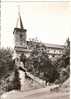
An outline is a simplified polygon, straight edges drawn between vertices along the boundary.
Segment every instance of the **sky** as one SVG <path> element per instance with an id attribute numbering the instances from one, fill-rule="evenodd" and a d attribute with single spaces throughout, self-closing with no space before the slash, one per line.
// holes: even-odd
<path id="1" fill-rule="evenodd" d="M 40 0 L 35 2 L 36 1 L 31 0 L 31 3 L 30 0 L 26 1 L 28 0 L 22 1 L 24 0 L 19 1 L 21 0 L 10 0 L 12 1 L 8 0 L 2 0 L 1 5 L 1 46 L 4 47 L 9 47 L 14 48 L 14 38 L 13 31 L 16 26 L 17 21 L 18 17 L 18 6 L 20 7 L 20 11 L 23 23 L 24 28 L 27 29 L 27 40 L 29 40 L 31 38 L 35 38 L 37 37 L 39 41 L 43 42 L 44 43 L 61 44 L 63 45 L 68 37 L 70 37 L 71 29 L 71 2 L 67 2 L 67 0 L 62 0 L 65 2 L 61 2 L 61 0 L 60 0 L 56 2 L 51 2 L 51 0 L 48 2 L 44 2 Z"/>

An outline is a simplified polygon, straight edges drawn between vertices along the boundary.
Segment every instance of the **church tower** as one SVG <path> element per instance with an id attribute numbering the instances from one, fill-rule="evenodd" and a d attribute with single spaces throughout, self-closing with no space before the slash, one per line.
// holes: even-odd
<path id="1" fill-rule="evenodd" d="M 13 35 L 14 34 L 15 48 L 16 53 L 20 53 L 21 52 L 25 49 L 26 49 L 27 46 L 26 41 L 26 31 L 28 30 L 24 29 L 23 24 L 20 13 L 19 11 L 19 15 L 16 26 L 14 29 Z"/>

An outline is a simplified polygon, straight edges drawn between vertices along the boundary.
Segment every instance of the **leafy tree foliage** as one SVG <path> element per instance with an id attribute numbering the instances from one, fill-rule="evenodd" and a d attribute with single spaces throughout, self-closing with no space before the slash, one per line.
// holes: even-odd
<path id="1" fill-rule="evenodd" d="M 70 44 L 69 37 L 66 41 L 66 45 L 64 49 L 64 55 L 62 56 L 64 60 L 65 64 L 65 68 L 67 65 L 70 65 Z"/>
<path id="2" fill-rule="evenodd" d="M 5 91 L 9 91 L 14 89 L 19 90 L 21 88 L 20 83 L 19 74 L 15 64 L 15 60 L 12 59 L 13 51 L 10 49 L 0 49 L 0 93 Z"/>
<path id="3" fill-rule="evenodd" d="M 6 75 L 8 72 L 14 69 L 14 67 L 12 59 L 12 51 L 9 49 L 0 49 L 0 78 L 1 80 L 2 76 Z"/>
<path id="4" fill-rule="evenodd" d="M 32 44 L 31 47 L 32 45 L 32 50 L 31 54 L 29 58 L 26 58 L 22 53 L 21 58 L 22 62 L 23 60 L 24 65 L 27 69 L 27 71 L 28 71 L 39 77 L 41 77 L 41 78 L 46 80 L 46 82 L 55 82 L 53 81 L 57 80 L 61 81 L 59 83 L 64 81 L 69 77 L 70 67 L 70 44 L 69 37 L 66 41 L 66 45 L 64 47 L 63 55 L 61 57 L 57 58 L 58 59 L 52 62 L 51 60 L 50 60 L 46 51 L 46 46 L 44 44 L 36 42 L 34 44 L 31 40 Z M 41 75 L 42 73 L 42 77 Z"/>
<path id="5" fill-rule="evenodd" d="M 64 48 L 63 55 L 59 58 L 57 60 L 54 65 L 56 66 L 58 71 L 60 74 L 60 79 L 59 77 L 60 81 L 60 82 L 64 82 L 70 75 L 70 44 L 69 37 L 66 41 L 65 47 Z"/>
<path id="6" fill-rule="evenodd" d="M 49 58 L 47 53 L 45 49 L 46 49 L 45 45 L 41 44 L 36 44 L 35 48 L 33 48 L 32 52 L 29 58 L 29 64 L 28 62 L 29 66 L 27 67 L 28 69 L 29 70 L 35 75 L 39 77 L 40 77 L 42 73 L 43 75 L 41 78 L 49 82 L 54 82 L 55 80 L 56 78 L 57 80 L 58 75 L 59 77 L 57 70 L 56 69 L 52 64 L 52 62 Z"/>

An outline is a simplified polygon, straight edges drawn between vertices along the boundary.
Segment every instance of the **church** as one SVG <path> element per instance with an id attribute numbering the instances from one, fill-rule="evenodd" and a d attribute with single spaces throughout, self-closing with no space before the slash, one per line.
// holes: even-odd
<path id="1" fill-rule="evenodd" d="M 40 49 L 40 51 L 45 50 L 48 54 L 49 58 L 61 56 L 63 54 L 64 46 L 64 45 L 51 44 L 45 43 L 47 44 L 44 43 L 32 41 L 28 41 L 26 40 L 27 36 L 26 32 L 27 34 L 27 29 L 24 28 L 22 20 L 20 13 L 19 12 L 19 17 L 17 21 L 17 25 L 14 29 L 13 33 L 15 42 L 15 48 L 14 49 L 17 56 L 18 56 L 22 55 L 20 54 L 23 53 L 28 57 L 30 54 L 32 50 L 36 43 L 38 43 L 38 44 L 40 47 L 39 51 Z"/>

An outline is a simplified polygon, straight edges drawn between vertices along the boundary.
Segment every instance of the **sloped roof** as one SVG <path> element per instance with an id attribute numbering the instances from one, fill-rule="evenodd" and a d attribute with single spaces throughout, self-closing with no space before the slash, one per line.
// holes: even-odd
<path id="1" fill-rule="evenodd" d="M 56 44 L 52 44 L 46 43 L 45 46 L 47 46 L 49 48 L 56 48 L 63 49 L 64 47 L 64 45 Z"/>
<path id="2" fill-rule="evenodd" d="M 17 28 L 23 29 L 23 24 L 22 19 L 19 11 L 18 16 L 18 17 L 16 25 Z"/>
<path id="3" fill-rule="evenodd" d="M 53 44 L 47 43 L 37 42 L 39 44 L 41 44 L 47 47 L 47 48 L 51 48 L 62 49 L 64 48 L 64 45 L 57 44 Z M 35 43 L 35 42 L 31 41 L 27 41 L 28 44 L 29 42 L 28 46 L 30 44 L 31 46 L 31 42 Z"/>

